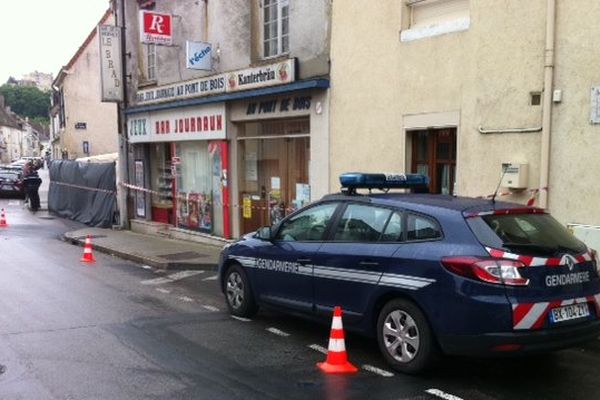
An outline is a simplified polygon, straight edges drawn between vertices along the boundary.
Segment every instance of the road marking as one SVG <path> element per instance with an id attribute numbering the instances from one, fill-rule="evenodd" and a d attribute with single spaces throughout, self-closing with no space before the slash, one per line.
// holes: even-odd
<path id="1" fill-rule="evenodd" d="M 147 280 L 141 281 L 141 284 L 146 285 L 158 285 L 168 283 L 170 283 L 196 275 L 203 273 L 205 271 L 191 271 L 187 270 L 168 275 L 167 277 L 164 277 Z"/>
<path id="2" fill-rule="evenodd" d="M 174 282 L 171 279 L 167 278 L 156 278 L 154 279 L 146 280 L 141 282 L 141 284 L 146 285 L 157 285 Z"/>
<path id="3" fill-rule="evenodd" d="M 374 373 L 384 377 L 392 377 L 395 375 L 394 374 L 388 371 L 369 365 L 364 365 L 363 364 L 362 369 L 366 370 L 366 371 Z"/>
<path id="4" fill-rule="evenodd" d="M 434 396 L 441 398 L 445 400 L 463 400 L 462 398 L 442 391 L 442 390 L 441 390 L 433 388 L 426 390 L 425 392 Z"/>
<path id="5" fill-rule="evenodd" d="M 328 350 L 325 348 L 319 345 L 315 344 L 312 344 L 308 346 L 310 348 L 321 353 L 326 354 L 328 353 Z"/>
<path id="6" fill-rule="evenodd" d="M 194 302 L 194 299 L 191 298 L 187 296 L 180 296 L 177 298 L 185 302 Z"/>
<path id="7" fill-rule="evenodd" d="M 290 335 L 290 334 L 273 327 L 266 328 L 267 331 L 276 335 L 284 337 L 289 337 Z"/>
<path id="8" fill-rule="evenodd" d="M 213 275 L 215 276 L 212 276 L 202 279 L 202 281 L 209 281 L 216 280 L 218 279 L 218 275 Z"/>
<path id="9" fill-rule="evenodd" d="M 216 307 L 209 305 L 202 305 L 202 307 L 209 311 L 215 312 L 219 312 L 220 310 Z"/>
<path id="10" fill-rule="evenodd" d="M 171 291 L 166 289 L 160 288 L 156 288 L 155 290 L 162 293 L 167 294 L 171 293 Z"/>
<path id="11" fill-rule="evenodd" d="M 245 318 L 233 315 L 231 315 L 231 318 L 235 319 L 239 321 L 246 322 L 250 322 L 253 320 Z"/>
<path id="12" fill-rule="evenodd" d="M 8 205 L 9 206 L 18 206 L 22 203 L 18 200 L 9 200 Z"/>

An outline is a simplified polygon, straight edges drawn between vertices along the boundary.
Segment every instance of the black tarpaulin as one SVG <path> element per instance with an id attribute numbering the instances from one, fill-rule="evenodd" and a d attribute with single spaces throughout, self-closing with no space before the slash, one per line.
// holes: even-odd
<path id="1" fill-rule="evenodd" d="M 87 163 L 65 160 L 53 160 L 50 166 L 50 186 L 48 196 L 48 207 L 50 211 L 61 217 L 78 221 L 90 226 L 107 228 L 112 226 L 113 218 L 116 208 L 116 176 L 115 163 Z"/>

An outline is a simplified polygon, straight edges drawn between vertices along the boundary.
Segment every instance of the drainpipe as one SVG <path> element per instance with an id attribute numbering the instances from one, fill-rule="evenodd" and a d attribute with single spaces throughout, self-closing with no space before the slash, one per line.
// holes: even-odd
<path id="1" fill-rule="evenodd" d="M 556 0 L 547 0 L 546 38 L 544 68 L 544 97 L 542 121 L 541 156 L 540 168 L 539 203 L 540 207 L 547 208 L 548 204 L 548 189 L 550 161 L 551 130 L 552 114 L 553 75 L 554 69 L 554 53 L 555 31 L 556 7 Z"/>

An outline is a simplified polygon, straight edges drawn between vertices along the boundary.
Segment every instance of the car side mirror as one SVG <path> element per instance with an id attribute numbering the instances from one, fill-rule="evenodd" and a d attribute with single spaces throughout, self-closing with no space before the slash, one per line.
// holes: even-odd
<path id="1" fill-rule="evenodd" d="M 258 229 L 256 236 L 258 238 L 261 240 L 270 241 L 272 238 L 272 230 L 270 226 L 265 226 Z"/>

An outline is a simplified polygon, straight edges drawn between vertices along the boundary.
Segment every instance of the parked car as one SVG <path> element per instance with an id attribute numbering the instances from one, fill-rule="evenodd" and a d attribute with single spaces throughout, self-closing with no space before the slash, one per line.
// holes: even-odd
<path id="1" fill-rule="evenodd" d="M 2 167 L 0 170 L 0 195 L 16 196 L 21 198 L 25 198 L 25 193 L 22 176 L 20 170 L 16 171 L 9 168 Z"/>
<path id="2" fill-rule="evenodd" d="M 261 305 L 329 322 L 334 306 L 342 306 L 345 327 L 376 338 L 383 357 L 394 369 L 415 374 L 432 365 L 439 355 L 514 355 L 559 349 L 597 338 L 600 333 L 600 282 L 596 252 L 577 239 L 543 209 L 490 200 L 421 193 L 370 193 L 376 189 L 413 188 L 423 191 L 427 184 L 427 177 L 416 175 L 346 174 L 341 176 L 343 193 L 330 195 L 292 214 L 273 227 L 265 227 L 224 248 L 219 263 L 220 284 L 231 313 L 238 316 L 252 316 Z M 369 189 L 369 194 L 358 194 L 362 188 Z"/>

